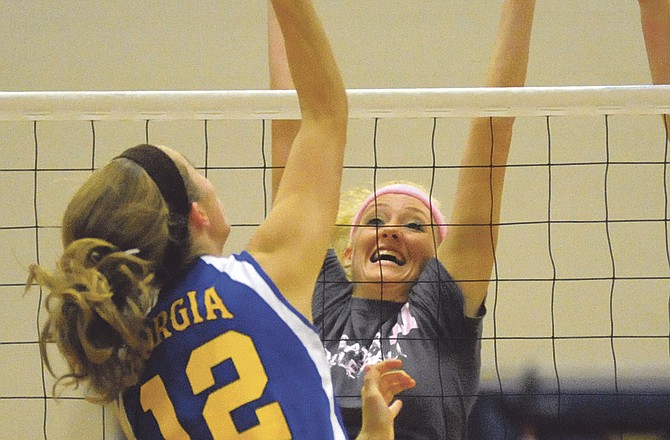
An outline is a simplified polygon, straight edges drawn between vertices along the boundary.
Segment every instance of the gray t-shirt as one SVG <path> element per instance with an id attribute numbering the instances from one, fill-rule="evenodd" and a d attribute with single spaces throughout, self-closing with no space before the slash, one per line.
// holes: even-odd
<path id="1" fill-rule="evenodd" d="M 366 363 L 375 364 L 386 358 L 402 358 L 405 370 L 417 381 L 416 387 L 397 396 L 403 400 L 403 407 L 395 423 L 396 439 L 463 439 L 466 435 L 467 417 L 475 401 L 479 382 L 482 321 L 485 311 L 483 305 L 478 319 L 464 317 L 462 293 L 439 260 L 432 259 L 427 263 L 417 283 L 413 286 L 407 303 L 352 298 L 353 284 L 349 282 L 334 251 L 329 250 L 316 286 L 312 307 L 314 321 L 323 342 L 331 369 L 336 394 L 349 435 L 353 439 L 360 430 L 361 418 L 360 392 L 363 378 L 363 367 Z"/>

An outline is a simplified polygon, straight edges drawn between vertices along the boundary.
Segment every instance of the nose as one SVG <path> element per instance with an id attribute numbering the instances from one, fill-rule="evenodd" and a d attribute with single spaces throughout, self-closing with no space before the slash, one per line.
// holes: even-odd
<path id="1" fill-rule="evenodd" d="M 384 227 L 380 232 L 381 237 L 386 238 L 391 238 L 395 240 L 399 239 L 399 235 L 398 230 L 394 227 Z"/>

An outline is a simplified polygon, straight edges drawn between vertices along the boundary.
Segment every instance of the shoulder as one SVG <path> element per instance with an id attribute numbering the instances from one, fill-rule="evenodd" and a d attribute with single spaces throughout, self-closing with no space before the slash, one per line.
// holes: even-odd
<path id="1" fill-rule="evenodd" d="M 320 278 L 327 276 L 329 280 L 334 281 L 343 282 L 348 281 L 345 271 L 334 249 L 330 248 L 326 253 L 320 275 Z"/>
<path id="2" fill-rule="evenodd" d="M 242 252 L 228 256 L 223 256 L 207 255 L 201 256 L 198 258 L 202 268 L 202 263 L 216 269 L 221 272 L 228 272 L 246 263 L 251 265 L 260 267 L 254 258 L 247 251 L 242 251 Z"/>
<path id="3" fill-rule="evenodd" d="M 220 274 L 226 274 L 231 280 L 246 284 L 251 281 L 256 282 L 261 282 L 276 290 L 274 283 L 261 265 L 251 254 L 246 251 L 228 256 L 214 256 L 208 255 L 199 257 L 199 265 L 196 265 L 193 270 L 195 276 L 202 275 L 208 271 L 214 271 Z"/>
<path id="4" fill-rule="evenodd" d="M 317 279 L 312 298 L 312 315 L 314 324 L 319 328 L 329 328 L 338 318 L 342 310 L 351 298 L 353 287 L 348 279 L 340 262 L 334 250 L 330 249 L 327 253 L 320 273 Z"/>
<path id="5" fill-rule="evenodd" d="M 216 294 L 231 301 L 237 301 L 239 295 L 247 295 L 253 293 L 258 296 L 267 297 L 275 297 L 279 295 L 278 289 L 257 261 L 249 254 L 245 252 L 228 256 L 201 256 L 194 261 L 179 282 L 168 290 L 162 291 L 157 304 L 152 311 L 164 309 L 177 300 L 196 301 L 200 302 L 212 295 Z"/>
<path id="6" fill-rule="evenodd" d="M 465 300 L 462 290 L 442 263 L 437 259 L 433 258 L 425 266 L 417 282 L 412 288 L 409 300 L 411 306 L 424 312 L 439 321 L 465 322 L 471 320 L 479 323 L 481 318 L 470 319 L 465 316 L 464 309 Z M 483 317 L 485 312 L 483 310 L 480 317 Z"/>
<path id="7" fill-rule="evenodd" d="M 418 291 L 432 292 L 436 293 L 443 289 L 455 294 L 461 293 L 459 288 L 448 271 L 443 263 L 438 258 L 431 258 L 424 267 L 417 282 L 413 288 L 413 292 Z"/>

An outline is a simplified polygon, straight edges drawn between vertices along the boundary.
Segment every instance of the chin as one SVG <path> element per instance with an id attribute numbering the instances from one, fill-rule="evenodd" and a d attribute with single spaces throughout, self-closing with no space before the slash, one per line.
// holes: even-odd
<path id="1" fill-rule="evenodd" d="M 366 262 L 366 264 L 355 265 L 351 265 L 352 279 L 359 281 L 377 283 L 382 281 L 386 282 L 405 283 L 412 282 L 417 279 L 417 271 L 413 271 L 406 265 L 402 266 L 398 265 L 384 264 L 380 266 L 378 263 Z"/>
<path id="2" fill-rule="evenodd" d="M 406 302 L 411 288 L 411 283 L 405 282 L 394 277 L 384 277 L 383 288 L 382 290 L 379 274 L 376 276 L 369 276 L 352 280 L 354 287 L 354 296 L 359 297 L 376 300 L 380 300 L 396 302 Z"/>

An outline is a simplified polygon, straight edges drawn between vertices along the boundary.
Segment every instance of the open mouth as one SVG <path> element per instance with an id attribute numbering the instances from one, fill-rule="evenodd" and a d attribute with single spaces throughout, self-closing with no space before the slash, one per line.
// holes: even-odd
<path id="1" fill-rule="evenodd" d="M 405 260 L 390 252 L 381 250 L 373 254 L 370 260 L 372 263 L 376 263 L 380 261 L 389 261 L 394 263 L 399 266 L 404 266 L 406 262 Z"/>

